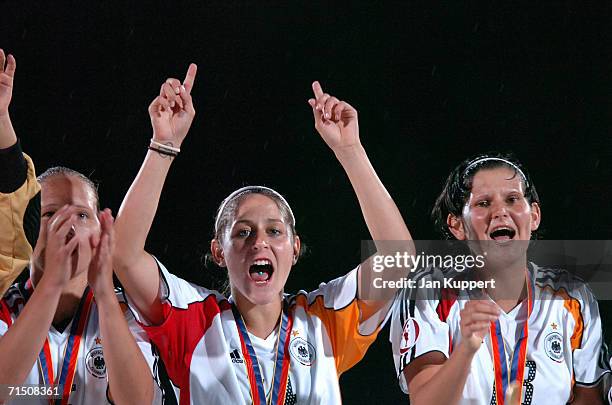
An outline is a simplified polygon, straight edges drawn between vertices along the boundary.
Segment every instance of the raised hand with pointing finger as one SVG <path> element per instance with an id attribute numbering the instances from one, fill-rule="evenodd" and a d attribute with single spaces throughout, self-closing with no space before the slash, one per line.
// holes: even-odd
<path id="1" fill-rule="evenodd" d="M 149 112 L 153 130 L 153 137 L 154 141 L 173 147 L 179 148 L 189 129 L 195 115 L 195 110 L 192 103 L 191 92 L 195 79 L 197 70 L 197 66 L 192 63 L 189 67 L 183 82 L 174 78 L 168 78 L 161 86 L 160 93 L 149 106 Z"/>
<path id="2" fill-rule="evenodd" d="M 324 92 L 319 82 L 315 80 L 311 85 L 315 97 L 308 100 L 313 112 L 316 129 L 325 142 L 332 150 L 348 177 L 358 199 L 367 227 L 379 253 L 386 251 L 390 254 L 401 251 L 412 252 L 414 248 L 411 235 L 397 207 L 381 181 L 369 160 L 360 140 L 357 110 L 347 102 Z M 367 319 L 385 309 L 395 293 L 395 289 L 390 289 L 380 296 L 375 296 L 367 287 L 359 292 L 359 303 L 362 319 Z M 372 285 L 372 280 L 379 276 L 372 269 L 371 263 L 367 262 L 360 266 L 360 283 L 365 286 Z M 395 280 L 405 276 L 405 271 L 389 272 L 388 280 Z M 392 248 L 379 242 L 391 240 L 401 242 Z"/>
<path id="3" fill-rule="evenodd" d="M 191 95 L 198 67 L 192 62 L 189 66 L 183 82 L 175 78 L 168 78 L 161 86 L 159 94 L 152 102 L 148 109 L 153 131 L 150 146 L 138 179 L 129 190 L 117 216 L 114 227 L 116 240 L 113 258 L 114 271 L 137 308 L 146 311 L 147 319 L 154 319 L 161 314 L 162 305 L 156 298 L 159 285 L 156 261 L 142 249 L 151 225 L 149 221 L 154 215 L 161 192 L 161 187 L 172 162 L 177 155 L 194 119 L 195 111 Z"/>
<path id="4" fill-rule="evenodd" d="M 334 152 L 360 145 L 358 122 L 358 115 L 356 109 L 346 102 L 328 94 L 324 93 L 319 82 L 316 81 L 311 85 L 314 93 L 314 98 L 309 99 L 308 102 L 312 108 L 315 122 L 315 127 L 325 142 Z"/>

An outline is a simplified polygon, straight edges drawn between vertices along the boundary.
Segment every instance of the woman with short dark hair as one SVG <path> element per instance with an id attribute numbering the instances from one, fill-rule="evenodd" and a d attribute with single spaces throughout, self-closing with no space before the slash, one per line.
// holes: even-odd
<path id="1" fill-rule="evenodd" d="M 566 271 L 541 267 L 527 260 L 527 248 L 541 221 L 541 204 L 533 182 L 525 168 L 513 156 L 490 153 L 465 160 L 451 172 L 432 212 L 435 223 L 446 237 L 468 242 L 471 252 L 483 256 L 484 266 L 461 273 L 453 269 L 425 268 L 416 273 L 417 285 L 429 285 L 422 281 L 450 279 L 482 281 L 493 280 L 487 287 L 461 290 L 449 288 L 423 288 L 401 291 L 395 304 L 390 337 L 401 388 L 408 393 L 412 404 L 502 404 L 506 401 L 525 404 L 602 403 L 601 380 L 607 369 L 598 361 L 602 342 L 601 324 L 597 302 L 587 286 Z"/>

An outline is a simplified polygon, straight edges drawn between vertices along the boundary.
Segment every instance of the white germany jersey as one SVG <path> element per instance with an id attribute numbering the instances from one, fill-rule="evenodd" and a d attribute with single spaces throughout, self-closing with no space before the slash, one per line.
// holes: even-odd
<path id="1" fill-rule="evenodd" d="M 160 284 L 165 320 L 160 326 L 143 326 L 152 341 L 158 348 L 180 404 L 251 404 L 252 400 L 245 356 L 230 302 L 218 293 L 190 283 L 169 273 L 159 261 L 161 280 Z M 346 275 L 327 283 L 310 293 L 301 292 L 296 295 L 286 297 L 287 310 L 294 318 L 288 335 L 289 367 L 284 404 L 341 404 L 341 399 L 338 381 L 339 375 L 360 361 L 379 331 L 379 321 L 387 315 L 381 311 L 364 324 L 359 323 L 360 311 L 357 304 L 357 268 Z M 251 336 L 265 380 L 271 373 L 267 368 L 274 367 L 265 351 L 267 339 L 257 339 Z"/>
<path id="2" fill-rule="evenodd" d="M 94 299 L 90 309 L 83 337 L 80 341 L 75 374 L 72 389 L 68 403 L 73 405 L 110 404 L 107 394 L 108 383 L 103 350 L 103 341 L 100 335 L 97 306 Z M 25 283 L 19 283 L 10 287 L 0 302 L 0 337 L 5 334 L 24 308 L 28 292 L 25 289 Z M 64 358 L 64 353 L 70 334 L 72 320 L 61 333 L 52 326 L 47 335 L 53 368 L 54 375 L 58 377 Z M 130 329 L 150 368 L 153 369 L 155 358 L 152 353 L 152 349 L 146 334 L 138 324 L 123 301 L 123 293 L 117 292 L 117 297 L 125 315 Z M 37 360 L 32 366 L 31 370 L 23 384 L 44 384 Z M 13 404 L 32 404 L 49 405 L 49 399 L 31 399 L 27 401 L 16 399 L 6 403 Z M 160 392 L 156 389 L 156 398 L 154 403 L 160 403 Z"/>
<path id="3" fill-rule="evenodd" d="M 603 355 L 601 322 L 597 302 L 588 287 L 565 271 L 545 269 L 529 263 L 529 274 L 535 287 L 532 313 L 528 320 L 528 341 L 521 403 L 525 405 L 534 404 L 564 404 L 570 400 L 574 384 L 587 387 L 598 384 L 607 370 L 605 362 L 599 357 Z M 413 289 L 411 297 L 406 289 L 399 293 L 393 308 L 390 336 L 395 364 L 401 389 L 409 393 L 403 371 L 410 362 L 427 352 L 438 351 L 448 357 L 461 340 L 460 323 L 460 312 L 469 298 L 465 290 L 457 292 L 443 289 L 439 295 L 432 289 L 420 290 Z M 474 356 L 461 399 L 461 404 L 494 404 L 494 377 L 493 350 L 489 334 L 483 344 Z M 510 356 L 527 318 L 527 306 L 524 301 L 509 313 L 500 315 L 500 323 L 505 347 Z M 417 286 L 423 279 L 440 280 L 450 273 L 437 269 L 427 269 L 417 276 Z"/>

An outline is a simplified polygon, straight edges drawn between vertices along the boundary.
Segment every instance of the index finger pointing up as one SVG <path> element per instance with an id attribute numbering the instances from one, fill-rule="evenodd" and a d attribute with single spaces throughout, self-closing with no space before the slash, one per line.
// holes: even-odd
<path id="1" fill-rule="evenodd" d="M 324 94 L 321 86 L 319 82 L 318 81 L 314 81 L 312 84 L 312 88 L 316 99 L 319 99 Z"/>
<path id="2" fill-rule="evenodd" d="M 197 71 L 197 65 L 193 63 L 191 63 L 186 74 L 183 84 L 187 93 L 190 93 L 194 83 Z"/>

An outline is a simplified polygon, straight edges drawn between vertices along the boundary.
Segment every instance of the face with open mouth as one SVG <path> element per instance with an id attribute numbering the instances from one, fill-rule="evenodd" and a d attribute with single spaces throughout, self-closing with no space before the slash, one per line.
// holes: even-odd
<path id="1" fill-rule="evenodd" d="M 213 241 L 212 250 L 218 263 L 227 267 L 233 296 L 240 295 L 254 304 L 267 304 L 278 299 L 283 290 L 295 257 L 299 252 L 299 238 L 291 234 L 291 229 L 282 216 L 276 202 L 269 197 L 261 194 L 251 194 L 241 201 L 237 208 L 233 218 L 221 241 Z"/>
<path id="2" fill-rule="evenodd" d="M 499 168 L 479 170 L 473 177 L 471 193 L 463 209 L 461 218 L 449 218 L 449 228 L 458 240 L 466 240 L 491 241 L 496 245 L 509 244 L 513 241 L 518 240 L 528 241 L 531 237 L 531 232 L 537 230 L 540 220 L 540 209 L 537 203 L 530 204 L 524 194 L 524 182 L 520 175 L 510 168 L 500 167 Z"/>

